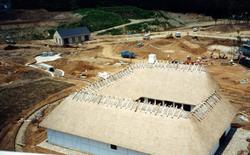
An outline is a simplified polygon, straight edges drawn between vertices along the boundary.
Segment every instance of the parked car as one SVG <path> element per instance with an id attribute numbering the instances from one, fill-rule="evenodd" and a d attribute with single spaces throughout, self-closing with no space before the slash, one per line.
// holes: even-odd
<path id="1" fill-rule="evenodd" d="M 143 40 L 150 40 L 151 38 L 151 33 L 147 33 L 143 36 Z"/>
<path id="2" fill-rule="evenodd" d="M 199 28 L 198 27 L 194 27 L 193 30 L 193 32 L 198 32 L 199 30 Z"/>

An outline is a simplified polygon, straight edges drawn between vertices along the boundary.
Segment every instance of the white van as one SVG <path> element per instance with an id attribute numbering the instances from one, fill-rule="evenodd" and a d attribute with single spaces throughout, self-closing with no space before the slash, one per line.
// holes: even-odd
<path id="1" fill-rule="evenodd" d="M 175 35 L 176 38 L 180 38 L 181 36 L 181 32 L 176 32 Z"/>

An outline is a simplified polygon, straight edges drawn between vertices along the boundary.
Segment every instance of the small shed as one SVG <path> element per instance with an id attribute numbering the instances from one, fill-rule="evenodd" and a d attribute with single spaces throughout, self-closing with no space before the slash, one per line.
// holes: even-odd
<path id="1" fill-rule="evenodd" d="M 76 28 L 71 28 L 67 29 L 63 28 L 57 30 L 54 35 L 54 41 L 59 45 L 67 45 L 71 44 L 80 43 L 86 41 L 90 39 L 90 32 L 88 28 L 86 27 L 80 27 Z"/>
<path id="2" fill-rule="evenodd" d="M 250 41 L 248 41 L 239 48 L 240 52 L 241 53 L 245 56 L 250 57 Z"/>

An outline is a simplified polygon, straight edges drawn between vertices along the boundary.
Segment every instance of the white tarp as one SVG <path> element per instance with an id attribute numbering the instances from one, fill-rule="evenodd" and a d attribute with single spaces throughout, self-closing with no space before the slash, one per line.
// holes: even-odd
<path id="1" fill-rule="evenodd" d="M 100 72 L 96 75 L 101 78 L 106 79 L 109 77 L 109 73 L 105 72 Z"/>
<path id="2" fill-rule="evenodd" d="M 62 58 L 60 55 L 61 54 L 55 54 L 57 55 L 48 56 L 50 55 L 46 56 L 41 55 L 36 57 L 35 56 L 36 63 L 38 63 L 52 61 Z"/>

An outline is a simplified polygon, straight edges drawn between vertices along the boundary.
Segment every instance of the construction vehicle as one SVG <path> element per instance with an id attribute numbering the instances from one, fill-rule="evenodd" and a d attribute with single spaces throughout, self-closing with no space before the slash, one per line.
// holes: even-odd
<path id="1" fill-rule="evenodd" d="M 151 34 L 150 32 L 145 34 L 144 35 L 143 40 L 150 40 L 151 36 L 150 38 Z"/>
<path id="2" fill-rule="evenodd" d="M 166 35 L 166 39 L 173 39 L 174 38 L 172 33 Z"/>
<path id="3" fill-rule="evenodd" d="M 134 52 L 126 51 L 122 51 L 121 53 L 121 57 L 124 58 L 135 58 L 135 56 L 136 56 Z"/>
<path id="4" fill-rule="evenodd" d="M 199 28 L 198 27 L 194 27 L 192 30 L 194 31 L 192 32 L 198 32 L 199 30 Z"/>
<path id="5" fill-rule="evenodd" d="M 143 42 L 139 42 L 135 45 L 139 48 L 144 46 Z"/>
<path id="6" fill-rule="evenodd" d="M 176 32 L 175 35 L 176 38 L 181 38 L 181 32 Z"/>
<path id="7" fill-rule="evenodd" d="M 11 44 L 16 44 L 15 40 L 9 35 L 8 34 L 5 38 L 5 43 L 10 45 Z"/>

